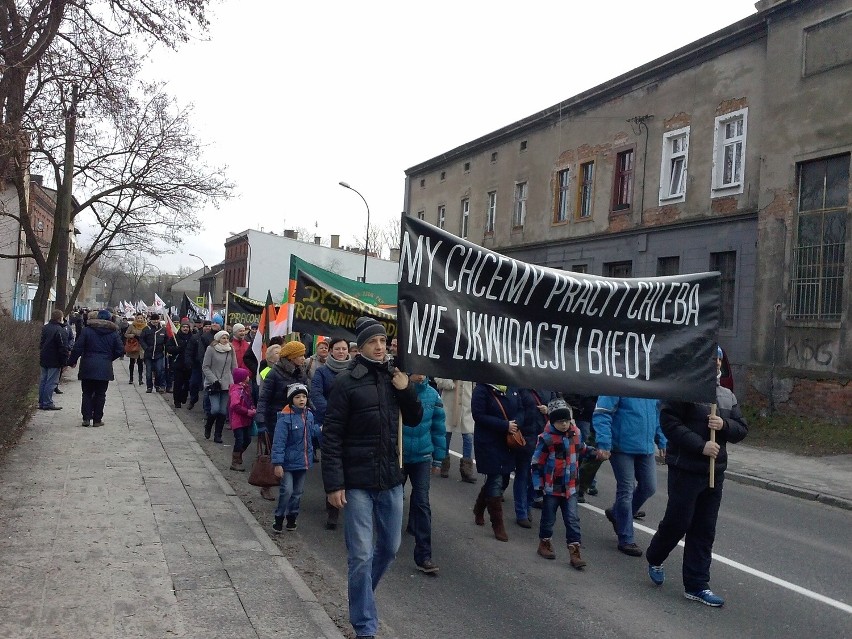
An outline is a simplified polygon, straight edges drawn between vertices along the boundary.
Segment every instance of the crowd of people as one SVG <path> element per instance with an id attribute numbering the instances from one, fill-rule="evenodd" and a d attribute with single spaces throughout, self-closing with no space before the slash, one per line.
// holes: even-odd
<path id="1" fill-rule="evenodd" d="M 511 482 L 515 523 L 522 529 L 534 528 L 534 509 L 540 509 L 537 554 L 548 561 L 557 558 L 553 542 L 556 513 L 561 510 L 570 567 L 581 570 L 588 565 L 583 555 L 578 503 L 597 493 L 594 474 L 608 460 L 616 480 L 615 499 L 604 513 L 613 526 L 617 550 L 630 557 L 646 557 L 649 579 L 658 586 L 665 582 L 664 562 L 678 542 L 685 537 L 682 577 L 685 597 L 716 607 L 725 602 L 709 589 L 711 555 L 726 466 L 726 444 L 743 440 L 748 429 L 732 392 L 718 385 L 716 408 L 701 404 L 606 396 L 575 396 L 566 392 L 437 378 L 400 370 L 394 364 L 396 340 L 388 341 L 383 325 L 367 317 L 357 320 L 355 342 L 339 336 L 318 340 L 310 357 L 303 341 L 274 337 L 260 362 L 251 347 L 258 326 L 225 326 L 221 315 L 194 327 L 186 317 L 170 338 L 158 314 L 117 321 L 108 311 L 89 312 L 80 330 L 70 331 L 61 311 L 55 311 L 42 333 L 39 409 L 58 410 L 53 401 L 62 367 L 80 365 L 82 426 L 103 426 L 103 409 L 115 358 L 129 361 L 129 384 L 146 382 L 147 392 L 171 393 L 175 408 L 203 405 L 205 437 L 221 444 L 226 422 L 233 434 L 230 470 L 245 471 L 243 456 L 254 437 L 261 438 L 270 452 L 279 488 L 261 487 L 261 497 L 277 502 L 271 527 L 274 532 L 295 531 L 308 470 L 320 461 L 327 510 L 326 529 L 336 530 L 342 513 L 347 552 L 350 621 L 358 637 L 374 636 L 379 625 L 374 592 L 398 552 L 403 530 L 414 537 L 414 562 L 418 570 L 433 576 L 440 570 L 432 555 L 429 486 L 434 477 L 450 477 L 452 435 L 461 435 L 460 480 L 471 484 L 483 480 L 473 505 L 474 524 L 484 526 L 487 511 L 495 540 L 509 541 L 504 512 L 505 492 Z M 660 454 L 668 465 L 668 502 L 663 519 L 646 552 L 635 541 L 632 522 L 645 516 L 642 506 L 656 491 L 655 456 Z M 411 483 L 408 514 L 403 527 L 403 490 Z M 711 461 L 715 464 L 715 486 L 708 485 Z M 719 371 L 723 355 L 719 348 L 714 364 Z"/>

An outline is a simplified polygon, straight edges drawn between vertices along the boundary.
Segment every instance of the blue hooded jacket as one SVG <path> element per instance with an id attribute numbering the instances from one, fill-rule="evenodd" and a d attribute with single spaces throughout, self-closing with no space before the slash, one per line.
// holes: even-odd
<path id="1" fill-rule="evenodd" d="M 442 401 L 436 390 L 425 379 L 421 382 L 413 383 L 423 408 L 423 416 L 418 426 L 403 428 L 403 459 L 405 463 L 417 463 L 427 461 L 440 462 L 447 456 L 445 412 Z"/>
<path id="2" fill-rule="evenodd" d="M 593 416 L 593 426 L 596 436 L 596 447 L 601 450 L 631 454 L 653 454 L 655 441 L 662 451 L 667 447 L 667 441 L 660 426 L 657 400 L 637 398 L 606 396 L 599 396 Z"/>

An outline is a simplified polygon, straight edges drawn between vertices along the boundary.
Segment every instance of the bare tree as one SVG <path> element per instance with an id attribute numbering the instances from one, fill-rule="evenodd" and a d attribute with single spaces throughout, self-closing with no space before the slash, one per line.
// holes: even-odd
<path id="1" fill-rule="evenodd" d="M 4 0 L 0 5 L 0 135 L 0 182 L 10 179 L 14 183 L 18 202 L 17 213 L 5 211 L 5 215 L 15 218 L 20 224 L 30 253 L 11 257 L 34 257 L 42 274 L 33 310 L 35 317 L 44 317 L 47 303 L 47 296 L 60 246 L 66 246 L 70 219 L 70 187 L 59 199 L 66 198 L 57 209 L 52 247 L 46 259 L 42 254 L 29 215 L 29 187 L 30 151 L 33 132 L 27 127 L 26 115 L 46 84 L 54 78 L 32 73 L 60 41 L 80 51 L 88 40 L 80 34 L 101 34 L 128 42 L 127 36 L 135 34 L 149 45 L 160 43 L 172 47 L 187 40 L 194 29 L 208 27 L 206 16 L 207 0 Z M 76 122 L 76 97 L 70 103 L 71 108 L 62 113 L 66 125 L 63 131 L 66 135 Z M 104 79 L 117 71 L 117 67 L 99 67 Z M 71 95 L 79 97 L 79 86 L 71 85 Z M 65 152 L 72 155 L 73 146 Z M 114 82 L 113 87 L 119 87 L 121 82 Z"/>

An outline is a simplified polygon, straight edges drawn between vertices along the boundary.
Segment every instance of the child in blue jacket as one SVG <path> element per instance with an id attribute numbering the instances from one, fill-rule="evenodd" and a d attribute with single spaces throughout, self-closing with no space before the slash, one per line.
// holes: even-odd
<path id="1" fill-rule="evenodd" d="M 308 389 L 304 384 L 296 383 L 290 385 L 287 390 L 287 404 L 278 415 L 271 454 L 271 461 L 274 467 L 275 474 L 280 480 L 280 489 L 278 503 L 275 512 L 275 521 L 272 527 L 277 534 L 283 530 L 285 517 L 287 531 L 295 531 L 297 527 L 296 522 L 303 492 L 306 473 L 313 463 L 314 453 L 312 439 L 319 436 L 319 429 L 314 422 L 313 413 L 307 408 L 308 398 Z"/>

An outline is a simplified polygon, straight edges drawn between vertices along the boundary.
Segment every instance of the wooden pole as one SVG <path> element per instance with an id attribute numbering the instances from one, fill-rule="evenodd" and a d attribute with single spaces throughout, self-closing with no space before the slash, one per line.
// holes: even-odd
<path id="1" fill-rule="evenodd" d="M 403 424 L 401 412 L 400 411 L 398 422 L 398 459 L 399 467 L 403 469 Z"/>
<path id="2" fill-rule="evenodd" d="M 710 460 L 710 464 L 709 487 L 714 489 L 715 485 L 715 458 L 711 456 Z M 715 443 L 716 439 L 716 431 L 710 428 L 710 441 Z M 711 404 L 710 415 L 714 417 L 716 416 L 717 404 Z"/>

